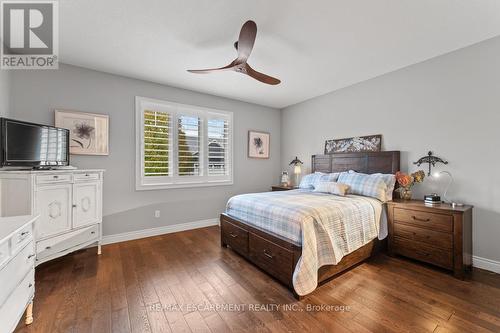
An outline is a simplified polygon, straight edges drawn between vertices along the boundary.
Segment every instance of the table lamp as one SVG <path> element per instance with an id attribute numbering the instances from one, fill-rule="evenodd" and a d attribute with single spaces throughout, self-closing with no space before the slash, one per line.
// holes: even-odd
<path id="1" fill-rule="evenodd" d="M 291 161 L 289 165 L 294 167 L 293 171 L 295 176 L 295 186 L 298 187 L 299 185 L 299 180 L 301 172 L 301 165 L 304 163 L 297 158 L 297 155 L 294 160 Z"/>

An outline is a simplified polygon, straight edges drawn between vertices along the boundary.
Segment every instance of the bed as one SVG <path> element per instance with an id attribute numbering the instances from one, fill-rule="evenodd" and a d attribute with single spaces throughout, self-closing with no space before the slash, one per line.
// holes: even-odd
<path id="1" fill-rule="evenodd" d="M 383 217 L 382 210 L 386 207 L 375 199 L 357 196 L 340 197 L 303 190 L 282 191 L 232 197 L 225 213 L 221 214 L 221 246 L 228 246 L 289 288 L 296 298 L 300 299 L 336 275 L 368 258 L 380 250 L 384 242 L 378 239 L 385 239 L 386 230 L 381 230 L 381 220 L 373 221 L 378 216 Z M 398 151 L 384 152 L 348 153 L 312 156 L 312 172 L 322 172 L 327 173 L 353 170 L 364 173 L 396 173 L 399 169 L 400 155 Z M 363 230 L 354 230 L 353 235 L 362 235 L 360 240 L 354 238 L 353 246 L 337 246 L 335 242 L 329 242 L 334 245 L 332 251 L 323 251 L 327 256 L 315 254 L 317 249 L 329 245 L 322 241 L 322 225 L 330 222 L 322 217 L 327 216 L 328 209 L 338 211 L 338 215 L 347 220 L 342 230 L 334 232 L 328 228 L 330 235 L 339 233 L 344 237 L 350 237 L 345 226 L 355 225 Z M 313 218 L 306 223 L 305 218 Z M 273 214 L 265 213 L 273 210 Z"/>

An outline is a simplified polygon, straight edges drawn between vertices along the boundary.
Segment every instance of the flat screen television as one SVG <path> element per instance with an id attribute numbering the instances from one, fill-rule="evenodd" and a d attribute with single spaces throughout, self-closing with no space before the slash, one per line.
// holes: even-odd
<path id="1" fill-rule="evenodd" d="M 0 138 L 1 160 L 0 162 L 2 167 L 15 167 L 13 166 L 40 168 L 48 168 L 69 165 L 69 130 L 61 128 L 4 118 L 0 118 Z"/>

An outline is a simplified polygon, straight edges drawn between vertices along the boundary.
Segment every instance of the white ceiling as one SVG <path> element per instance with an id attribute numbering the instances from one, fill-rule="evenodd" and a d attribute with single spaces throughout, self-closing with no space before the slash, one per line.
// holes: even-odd
<path id="1" fill-rule="evenodd" d="M 322 1 L 285 0 L 60 0 L 60 61 L 65 63 L 259 104 L 280 108 L 467 46 L 500 34 L 500 0 L 326 0 Z M 232 71 L 198 76 L 185 70 L 224 66 L 235 58 L 236 52 L 232 45 L 238 36 L 241 25 L 248 19 L 254 20 L 258 27 L 257 39 L 249 62 L 253 68 L 281 79 L 282 83 L 277 86 L 269 86 Z"/>

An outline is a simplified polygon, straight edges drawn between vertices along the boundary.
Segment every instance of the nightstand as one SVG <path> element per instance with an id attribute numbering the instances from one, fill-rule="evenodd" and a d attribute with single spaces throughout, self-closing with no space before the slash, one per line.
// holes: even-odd
<path id="1" fill-rule="evenodd" d="M 423 201 L 415 200 L 396 200 L 387 203 L 388 213 L 388 228 L 389 232 L 388 243 L 389 255 L 398 254 L 438 266 L 453 271 L 455 277 L 463 279 L 466 269 L 471 269 L 472 261 L 472 206 L 452 207 L 447 204 L 440 204 L 432 207 L 425 205 Z"/>
<path id="2" fill-rule="evenodd" d="M 272 187 L 272 191 L 283 191 L 292 190 L 296 188 L 292 186 L 280 185 L 273 185 Z"/>

